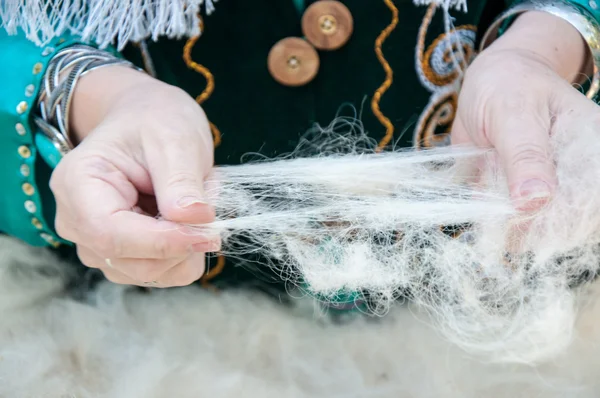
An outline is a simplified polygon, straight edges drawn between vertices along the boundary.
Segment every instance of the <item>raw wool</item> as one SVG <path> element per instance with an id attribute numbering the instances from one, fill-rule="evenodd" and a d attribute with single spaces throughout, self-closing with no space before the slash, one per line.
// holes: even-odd
<path id="1" fill-rule="evenodd" d="M 223 238 L 223 253 L 227 256 L 262 255 L 259 267 L 271 267 L 292 285 L 308 284 L 306 292 L 334 302 L 338 293 L 360 291 L 373 303 L 369 310 L 376 314 L 386 313 L 399 295 L 406 295 L 419 307 L 429 312 L 446 338 L 474 355 L 480 355 L 487 360 L 532 363 L 553 355 L 570 342 L 575 312 L 572 287 L 581 277 L 594 278 L 600 263 L 600 186 L 589 182 L 600 180 L 600 162 L 595 131 L 584 123 L 562 131 L 560 118 L 551 141 L 559 184 L 552 200 L 536 214 L 518 212 L 508 195 L 506 180 L 492 151 L 453 147 L 411 152 L 366 153 L 375 146 L 355 128 L 354 133 L 344 136 L 331 132 L 339 130 L 339 123 L 302 144 L 296 156 L 316 151 L 320 156 L 266 161 L 216 168 L 206 187 L 207 195 L 217 210 L 217 220 L 212 224 L 196 226 L 200 232 L 219 232 Z M 469 226 L 458 238 L 447 232 L 443 226 Z"/>
<path id="2" fill-rule="evenodd" d="M 0 396 L 15 398 L 171 398 L 213 397 L 226 398 L 480 398 L 548 397 L 596 398 L 600 393 L 600 283 L 579 296 L 576 337 L 569 349 L 542 365 L 535 367 L 482 364 L 469 358 L 439 336 L 423 322 L 417 308 L 397 307 L 385 318 L 372 320 L 360 317 L 341 326 L 314 319 L 310 301 L 298 300 L 294 310 L 252 293 L 225 291 L 215 294 L 195 286 L 179 289 L 155 290 L 149 293 L 107 283 L 87 292 L 83 302 L 76 302 L 65 293 L 64 286 L 69 279 L 65 267 L 43 251 L 31 248 L 5 237 L 0 238 Z"/>
<path id="3" fill-rule="evenodd" d="M 93 40 L 102 48 L 115 44 L 120 51 L 129 42 L 137 42 L 149 38 L 156 40 L 161 36 L 172 38 L 196 36 L 200 33 L 198 15 L 204 4 L 207 15 L 214 11 L 214 0 L 67 0 L 57 1 L 35 0 L 11 0 L 0 2 L 0 25 L 10 34 L 15 34 L 19 28 L 23 30 L 29 39 L 38 45 L 44 45 L 54 38 L 66 33 L 78 35 L 84 40 Z"/>

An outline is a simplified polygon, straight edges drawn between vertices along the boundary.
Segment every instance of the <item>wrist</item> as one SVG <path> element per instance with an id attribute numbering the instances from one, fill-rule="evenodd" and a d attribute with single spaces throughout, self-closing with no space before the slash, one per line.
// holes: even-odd
<path id="1" fill-rule="evenodd" d="M 560 76 L 571 83 L 578 83 L 594 74 L 588 45 L 577 29 L 563 19 L 549 13 L 538 11 L 529 11 L 519 16 L 512 24 L 509 29 L 490 46 L 489 50 L 509 50 L 526 51 L 540 59 Z"/>
<path id="2" fill-rule="evenodd" d="M 90 132 L 94 130 L 110 112 L 113 107 L 125 94 L 138 85 L 151 85 L 157 83 L 155 79 L 146 74 L 126 66 L 114 65 L 92 71 L 80 79 L 74 91 L 71 107 L 71 114 L 70 127 L 75 145 L 84 140 Z"/>

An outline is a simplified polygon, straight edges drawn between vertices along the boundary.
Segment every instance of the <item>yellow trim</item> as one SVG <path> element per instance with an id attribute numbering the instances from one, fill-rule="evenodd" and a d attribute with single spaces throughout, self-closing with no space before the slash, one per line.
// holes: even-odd
<path id="1" fill-rule="evenodd" d="M 397 26 L 399 21 L 399 15 L 397 7 L 394 4 L 393 0 L 384 0 L 385 3 L 392 12 L 392 21 L 380 34 L 377 38 L 375 44 L 375 52 L 380 63 L 386 73 L 386 79 L 374 94 L 371 104 L 372 110 L 375 115 L 382 125 L 387 129 L 384 137 L 379 143 L 378 150 L 382 150 L 385 146 L 389 144 L 393 137 L 394 131 L 394 127 L 390 120 L 384 115 L 380 109 L 380 100 L 384 93 L 389 89 L 393 82 L 393 70 L 383 55 L 382 46 L 384 42 L 390 35 Z"/>
<path id="2" fill-rule="evenodd" d="M 204 76 L 207 83 L 205 89 L 195 98 L 196 102 L 200 105 L 210 98 L 215 88 L 215 80 L 213 75 L 208 68 L 196 62 L 192 59 L 192 51 L 200 36 L 200 35 L 187 39 L 183 52 L 183 58 L 188 68 Z M 219 275 L 225 267 L 225 257 L 218 254 L 217 263 L 214 268 L 205 273 L 200 280 L 203 287 L 215 290 L 214 287 L 209 284 L 209 281 Z M 210 126 L 213 137 L 215 148 L 219 146 L 221 142 L 221 134 L 218 128 L 213 123 L 209 121 Z M 204 32 L 204 25 L 203 20 L 199 15 L 200 25 L 200 32 Z"/>

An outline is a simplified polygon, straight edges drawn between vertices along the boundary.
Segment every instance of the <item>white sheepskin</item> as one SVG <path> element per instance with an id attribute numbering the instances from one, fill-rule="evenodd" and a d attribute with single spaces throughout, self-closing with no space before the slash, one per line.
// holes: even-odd
<path id="1" fill-rule="evenodd" d="M 300 302 L 294 311 L 255 294 L 227 292 L 217 294 L 195 287 L 144 293 L 106 283 L 89 296 L 89 305 L 66 298 L 63 293 L 64 267 L 45 252 L 30 248 L 7 238 L 0 238 L 0 397 L 84 398 L 89 397 L 131 398 L 186 397 L 327 397 L 375 397 L 379 398 L 430 397 L 599 397 L 600 388 L 600 285 L 596 284 L 582 295 L 576 337 L 568 351 L 539 367 L 487 365 L 473 361 L 441 339 L 406 306 L 399 306 L 385 318 L 366 321 L 362 318 L 339 326 L 326 323 L 316 316 L 311 304 Z"/>

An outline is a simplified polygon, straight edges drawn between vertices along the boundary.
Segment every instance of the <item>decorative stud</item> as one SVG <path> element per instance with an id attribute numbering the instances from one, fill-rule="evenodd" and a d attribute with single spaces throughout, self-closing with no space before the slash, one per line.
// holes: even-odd
<path id="1" fill-rule="evenodd" d="M 18 148 L 18 152 L 21 157 L 25 159 L 29 158 L 31 155 L 31 151 L 28 147 L 23 145 Z"/>
<path id="2" fill-rule="evenodd" d="M 37 207 L 35 203 L 33 201 L 29 200 L 27 201 L 25 201 L 24 205 L 26 210 L 30 213 L 34 213 L 37 211 Z"/>
<path id="3" fill-rule="evenodd" d="M 20 172 L 23 177 L 28 177 L 30 174 L 30 168 L 28 165 L 24 164 L 20 166 Z"/>
<path id="4" fill-rule="evenodd" d="M 52 47 L 46 47 L 42 52 L 42 54 L 41 55 L 45 57 L 53 53 L 56 50 Z"/>
<path id="5" fill-rule="evenodd" d="M 19 114 L 22 114 L 26 112 L 28 108 L 28 106 L 27 102 L 23 101 L 21 101 L 17 106 L 17 108 L 16 109 Z"/>
<path id="6" fill-rule="evenodd" d="M 595 10 L 598 9 L 598 5 L 596 1 L 594 0 L 590 0 L 589 2 L 589 6 L 593 9 Z"/>
<path id="7" fill-rule="evenodd" d="M 31 85 L 26 86 L 25 92 L 25 96 L 28 97 L 34 96 L 33 95 L 35 91 L 35 86 L 33 84 L 29 84 Z"/>
<path id="8" fill-rule="evenodd" d="M 23 136 L 26 134 L 26 130 L 23 124 L 19 123 L 18 122 L 15 126 L 15 129 L 18 135 Z"/>
<path id="9" fill-rule="evenodd" d="M 35 64 L 33 68 L 33 74 L 35 75 L 39 74 L 42 70 L 43 68 L 43 64 L 40 62 L 39 62 Z"/>
<path id="10" fill-rule="evenodd" d="M 39 230 L 43 229 L 43 226 L 40 220 L 34 217 L 35 218 L 32 218 L 31 222 L 34 227 Z"/>
<path id="11" fill-rule="evenodd" d="M 45 241 L 52 246 L 56 248 L 60 246 L 60 243 L 55 240 L 52 236 L 46 233 L 40 233 L 40 237 Z"/>
<path id="12" fill-rule="evenodd" d="M 24 193 L 28 196 L 32 196 L 35 192 L 35 188 L 29 183 L 25 183 L 22 185 L 22 189 Z"/>

